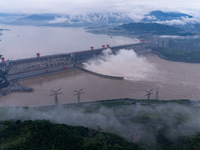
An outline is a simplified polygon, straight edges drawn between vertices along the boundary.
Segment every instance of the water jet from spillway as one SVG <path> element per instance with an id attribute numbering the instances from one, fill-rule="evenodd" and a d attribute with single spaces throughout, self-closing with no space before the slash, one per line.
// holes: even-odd
<path id="1" fill-rule="evenodd" d="M 104 50 L 102 55 L 98 57 L 92 59 L 83 64 L 84 68 L 99 73 L 107 75 L 116 76 L 121 76 L 125 78 L 126 80 L 139 81 L 145 80 L 150 81 L 154 79 L 158 72 L 156 68 L 155 64 L 151 63 L 148 62 L 145 57 L 141 56 L 139 56 L 132 50 L 121 49 L 115 54 L 113 54 L 111 49 L 108 49 Z"/>

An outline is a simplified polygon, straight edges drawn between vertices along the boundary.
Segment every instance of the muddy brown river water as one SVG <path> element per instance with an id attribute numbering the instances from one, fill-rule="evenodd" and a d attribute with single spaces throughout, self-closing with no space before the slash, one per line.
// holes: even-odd
<path id="1" fill-rule="evenodd" d="M 146 94 L 145 90 L 149 90 L 154 87 L 153 95 L 151 95 L 151 98 L 155 98 L 155 88 L 159 86 L 159 99 L 164 100 L 177 99 L 181 99 L 200 100 L 200 79 L 199 75 L 200 71 L 200 64 L 196 64 L 184 63 L 168 61 L 161 59 L 156 55 L 152 54 L 146 54 L 145 57 L 147 61 L 155 66 L 157 71 L 153 75 L 146 79 L 142 80 L 132 80 L 128 79 L 122 80 L 109 79 L 100 77 L 84 72 L 80 70 L 74 69 L 62 72 L 40 76 L 18 81 L 22 85 L 34 88 L 36 91 L 29 93 L 11 93 L 8 95 L 0 97 L 0 106 L 31 106 L 54 105 L 54 97 L 48 97 L 51 93 L 50 90 L 56 90 L 60 88 L 63 94 L 58 95 L 59 103 L 62 104 L 69 103 L 73 103 L 77 102 L 77 96 L 74 96 L 74 90 L 79 90 L 83 88 L 84 94 L 81 95 L 81 101 L 83 102 L 100 100 L 120 98 L 128 98 L 145 99 L 144 95 Z"/>
<path id="2" fill-rule="evenodd" d="M 181 99 L 200 100 L 200 79 L 199 75 L 200 71 L 200 64 L 196 64 L 184 63 L 168 61 L 161 59 L 156 55 L 150 54 L 146 54 L 145 57 L 148 62 L 153 64 L 157 69 L 156 74 L 148 80 L 139 81 L 126 79 L 124 80 L 119 80 L 103 78 L 84 72 L 80 70 L 74 69 L 67 71 L 36 77 L 31 78 L 19 81 L 20 84 L 25 86 L 34 88 L 36 91 L 29 93 L 11 93 L 8 95 L 0 97 L 0 106 L 29 106 L 54 105 L 54 97 L 48 97 L 51 93 L 50 90 L 56 90 L 60 88 L 63 94 L 57 96 L 60 104 L 71 103 L 77 102 L 77 98 L 74 94 L 74 90 L 79 90 L 83 88 L 84 93 L 81 97 L 81 102 L 110 99 L 121 98 L 140 98 L 144 99 L 145 91 L 154 88 L 153 95 L 151 95 L 151 98 L 155 98 L 155 88 L 159 86 L 159 99 L 164 100 L 177 99 Z"/>

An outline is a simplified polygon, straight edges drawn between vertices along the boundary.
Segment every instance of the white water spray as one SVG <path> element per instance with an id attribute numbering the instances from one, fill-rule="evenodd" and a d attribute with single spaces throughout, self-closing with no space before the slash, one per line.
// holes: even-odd
<path id="1" fill-rule="evenodd" d="M 138 56 L 133 50 L 129 50 L 123 49 L 119 50 L 115 55 L 113 54 L 111 49 L 106 49 L 108 50 L 103 51 L 103 55 L 88 61 L 87 63 L 83 63 L 84 67 L 85 68 L 92 71 L 103 74 L 107 75 L 116 76 L 121 76 L 125 78 L 127 80 L 137 81 L 146 80 L 153 80 L 156 74 L 157 74 L 157 70 L 155 64 L 149 63 L 146 59 L 146 58 L 142 56 Z"/>

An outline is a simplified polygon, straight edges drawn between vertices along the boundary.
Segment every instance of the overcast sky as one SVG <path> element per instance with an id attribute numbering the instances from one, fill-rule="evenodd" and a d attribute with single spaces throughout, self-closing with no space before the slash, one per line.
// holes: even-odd
<path id="1" fill-rule="evenodd" d="M 200 0 L 0 0 L 0 12 L 11 13 L 55 13 L 70 14 L 74 14 L 86 12 L 97 12 L 95 13 L 104 12 L 119 12 L 139 14 L 145 14 L 153 10 L 175 11 L 179 11 L 195 15 L 198 15 L 200 6 Z"/>

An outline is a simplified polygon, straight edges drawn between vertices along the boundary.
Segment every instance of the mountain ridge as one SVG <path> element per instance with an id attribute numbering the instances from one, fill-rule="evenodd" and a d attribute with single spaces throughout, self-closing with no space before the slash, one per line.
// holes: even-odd
<path id="1" fill-rule="evenodd" d="M 49 13 L 39 14 L 12 14 L 0 13 L 0 19 L 1 23 L 5 24 L 20 25 L 32 25 L 55 26 L 59 26 L 63 27 L 68 26 L 97 26 L 110 25 L 117 26 L 123 24 L 134 23 L 138 22 L 147 23 L 156 23 L 168 25 L 181 28 L 182 29 L 192 32 L 200 32 L 200 28 L 199 27 L 200 23 L 200 19 L 199 19 L 187 14 L 179 12 L 164 12 L 160 10 L 154 10 L 156 11 L 151 11 L 151 12 L 142 16 L 136 15 L 132 13 L 94 13 L 72 14 L 65 14 L 65 15 Z"/>

